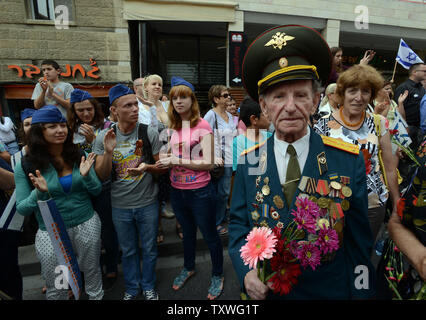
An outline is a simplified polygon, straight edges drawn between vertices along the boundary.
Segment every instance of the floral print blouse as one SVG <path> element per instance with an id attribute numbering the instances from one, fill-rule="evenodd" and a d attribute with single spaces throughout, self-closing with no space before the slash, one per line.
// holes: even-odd
<path id="1" fill-rule="evenodd" d="M 375 126 L 373 115 L 367 112 L 362 126 L 356 130 L 352 130 L 345 127 L 331 115 L 320 119 L 314 127 L 314 129 L 318 134 L 338 138 L 342 140 L 359 146 L 360 150 L 364 157 L 366 167 L 367 181 L 368 203 L 369 208 L 376 208 L 385 205 L 388 198 L 388 193 L 380 167 L 379 160 L 379 144 L 378 133 Z M 383 137 L 388 130 L 388 121 L 382 116 L 380 116 L 380 133 Z"/>

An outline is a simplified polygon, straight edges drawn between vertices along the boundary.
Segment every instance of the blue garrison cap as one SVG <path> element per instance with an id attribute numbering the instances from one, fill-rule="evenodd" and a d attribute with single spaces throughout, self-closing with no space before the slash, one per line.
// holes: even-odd
<path id="1" fill-rule="evenodd" d="M 23 121 L 28 118 L 32 117 L 34 113 L 37 110 L 29 108 L 25 108 L 25 109 L 21 111 L 21 121 Z"/>
<path id="2" fill-rule="evenodd" d="M 66 122 L 66 120 L 62 114 L 56 106 L 51 105 L 47 105 L 35 111 L 33 115 L 32 114 L 32 119 L 31 124 L 42 123 L 59 123 Z"/>
<path id="3" fill-rule="evenodd" d="M 117 84 L 109 90 L 109 101 L 111 105 L 113 102 L 113 101 L 122 96 L 130 94 L 134 94 L 133 90 L 126 86 L 122 84 Z"/>
<path id="4" fill-rule="evenodd" d="M 71 104 L 77 102 L 81 102 L 85 100 L 91 99 L 93 98 L 91 94 L 89 92 L 79 89 L 74 89 L 71 93 L 70 102 Z"/>
<path id="5" fill-rule="evenodd" d="M 194 87 L 192 84 L 182 78 L 177 76 L 173 76 L 171 79 L 171 87 L 172 87 L 180 85 L 184 85 L 188 87 L 194 92 L 195 92 Z"/>

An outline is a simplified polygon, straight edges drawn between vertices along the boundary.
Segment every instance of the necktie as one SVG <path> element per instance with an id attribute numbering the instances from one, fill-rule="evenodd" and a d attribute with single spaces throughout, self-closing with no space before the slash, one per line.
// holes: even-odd
<path id="1" fill-rule="evenodd" d="M 286 181 L 283 187 L 283 191 L 289 208 L 290 208 L 292 200 L 298 186 L 301 174 L 296 152 L 295 148 L 290 144 L 287 148 L 287 152 L 290 156 L 287 168 L 286 175 Z"/>

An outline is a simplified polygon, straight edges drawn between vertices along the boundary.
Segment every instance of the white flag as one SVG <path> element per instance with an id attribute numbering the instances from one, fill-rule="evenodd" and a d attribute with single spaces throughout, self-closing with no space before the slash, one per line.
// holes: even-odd
<path id="1" fill-rule="evenodd" d="M 402 38 L 401 37 L 398 53 L 396 59 L 405 69 L 409 69 L 411 65 L 418 63 L 424 63 L 412 49 L 406 44 Z"/>

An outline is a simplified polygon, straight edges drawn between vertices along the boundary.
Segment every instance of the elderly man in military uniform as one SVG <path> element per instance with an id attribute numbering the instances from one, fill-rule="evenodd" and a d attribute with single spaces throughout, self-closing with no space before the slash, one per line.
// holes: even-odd
<path id="1" fill-rule="evenodd" d="M 249 95 L 260 103 L 262 110 L 274 125 L 276 133 L 263 143 L 243 152 L 236 173 L 230 213 L 229 236 L 229 253 L 243 290 L 253 299 L 369 299 L 374 297 L 376 284 L 375 273 L 370 257 L 373 241 L 367 214 L 366 170 L 363 158 L 356 146 L 333 138 L 319 136 L 309 127 L 309 116 L 314 113 L 320 98 L 318 91 L 321 82 L 326 83 L 330 75 L 332 59 L 328 45 L 318 32 L 308 27 L 290 25 L 273 28 L 258 36 L 248 49 L 243 64 L 243 83 Z M 249 269 L 242 259 L 240 249 L 245 245 L 247 236 L 254 227 L 284 228 L 295 218 L 291 213 L 295 208 L 296 197 L 307 197 L 321 208 L 329 210 L 334 218 L 330 223 L 339 236 L 339 247 L 332 256 L 322 260 L 320 265 L 314 270 L 308 268 L 304 269 L 288 294 L 281 296 L 273 293 L 271 283 L 259 281 L 257 269 Z"/>

